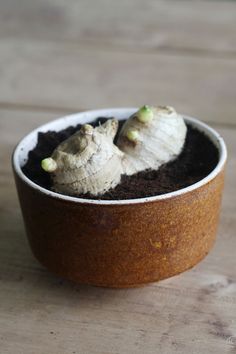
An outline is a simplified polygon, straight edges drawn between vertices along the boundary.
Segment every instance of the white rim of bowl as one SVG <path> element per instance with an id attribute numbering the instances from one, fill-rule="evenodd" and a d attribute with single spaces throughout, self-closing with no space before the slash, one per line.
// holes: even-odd
<path id="1" fill-rule="evenodd" d="M 151 202 L 168 199 L 182 195 L 192 191 L 206 184 L 216 177 L 223 168 L 227 158 L 227 151 L 225 143 L 219 133 L 209 126 L 195 118 L 184 115 L 182 115 L 186 121 L 193 125 L 193 126 L 207 135 L 217 148 L 219 152 L 219 160 L 215 168 L 211 172 L 211 173 L 199 181 L 189 186 L 176 191 L 154 196 L 142 198 L 119 200 L 106 200 L 88 199 L 69 196 L 57 193 L 42 187 L 30 180 L 22 171 L 19 158 L 25 143 L 33 137 L 37 137 L 38 132 L 45 132 L 51 129 L 58 131 L 65 128 L 70 125 L 83 124 L 92 120 L 98 117 L 106 116 L 110 117 L 112 116 L 117 117 L 120 119 L 128 117 L 135 112 L 139 108 L 109 108 L 107 109 L 103 109 L 86 111 L 62 117 L 42 125 L 25 136 L 17 145 L 14 151 L 12 160 L 14 169 L 18 176 L 18 177 L 35 190 L 53 198 L 76 203 L 100 205 L 120 205 L 137 204 Z M 59 124 L 59 127 L 52 127 Z M 123 118 L 119 118 L 120 114 Z M 71 120 L 74 121 L 72 124 Z"/>

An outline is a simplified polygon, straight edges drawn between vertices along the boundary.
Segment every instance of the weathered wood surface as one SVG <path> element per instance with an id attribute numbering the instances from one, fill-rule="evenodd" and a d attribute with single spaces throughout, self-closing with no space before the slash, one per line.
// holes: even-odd
<path id="1" fill-rule="evenodd" d="M 67 111 L 98 107 L 139 105 L 140 102 L 167 103 L 174 105 L 183 112 L 199 116 L 208 121 L 235 123 L 236 49 L 236 2 L 214 1 L 186 1 L 126 0 L 118 1 L 98 0 L 95 5 L 93 0 L 57 0 L 43 0 L 35 2 L 28 0 L 12 0 L 8 1 L 0 0 L 0 106 L 24 106 L 46 108 Z"/>
<path id="2" fill-rule="evenodd" d="M 236 123 L 235 109 L 236 93 L 236 60 L 221 58 L 204 57 L 179 55 L 141 53 L 137 54 L 91 47 L 86 45 L 78 48 L 72 45 L 65 47 L 63 43 L 27 42 L 18 42 L 9 39 L 0 41 L 1 54 L 0 59 L 1 76 L 0 85 L 0 103 L 15 105 L 27 105 L 41 107 L 50 107 L 55 109 L 72 110 L 103 107 L 130 106 L 140 105 L 140 102 L 170 104 L 185 113 L 210 121 Z"/>
<path id="3" fill-rule="evenodd" d="M 165 354 L 236 353 L 236 220 L 235 216 L 236 198 L 235 188 L 236 184 L 236 1 L 196 1 L 122 0 L 118 1 L 100 0 L 38 0 L 0 0 L 0 223 L 0 354 Z M 182 112 L 197 116 L 210 123 L 223 134 L 229 149 L 229 158 L 222 213 L 217 242 L 209 256 L 195 268 L 179 276 L 138 289 L 124 290 L 112 290 L 74 285 L 52 275 L 40 266 L 31 254 L 26 238 L 10 165 L 10 154 L 17 141 L 25 134 L 39 125 L 63 114 L 83 109 L 110 106 L 128 106 L 139 105 L 145 102 L 170 103 Z"/>
<path id="4" fill-rule="evenodd" d="M 38 264 L 32 255 L 27 244 L 20 211 L 13 182 L 10 163 L 10 154 L 15 143 L 23 135 L 38 125 L 56 117 L 56 113 L 4 110 L 0 110 L 1 172 L 0 186 L 1 202 L 0 227 L 0 257 L 1 261 L 0 274 L 0 352 L 6 354 L 36 354 L 93 353 L 101 354 L 126 353 L 182 353 L 236 353 L 236 261 L 235 254 L 236 242 L 235 233 L 236 227 L 235 212 L 236 198 L 235 191 L 236 169 L 236 150 L 235 129 L 216 127 L 226 140 L 229 150 L 228 171 L 220 226 L 216 245 L 208 257 L 194 269 L 174 278 L 139 289 L 121 290 L 113 290 L 74 285 L 50 274 Z"/>
<path id="5" fill-rule="evenodd" d="M 174 1 L 152 0 L 121 0 L 117 1 L 105 0 L 78 0 L 42 0 L 37 2 L 29 0 L 10 0 L 6 1 L 1 0 L 0 25 L 0 37 L 30 38 L 34 40 L 61 41 L 65 44 L 86 42 L 133 50 L 142 49 L 154 51 L 164 50 L 171 51 L 179 51 L 183 50 L 196 52 L 196 54 L 213 51 L 217 55 L 227 54 L 229 55 L 236 54 L 236 5 L 234 1 L 229 2 L 221 1 L 190 1 L 182 0 Z"/>

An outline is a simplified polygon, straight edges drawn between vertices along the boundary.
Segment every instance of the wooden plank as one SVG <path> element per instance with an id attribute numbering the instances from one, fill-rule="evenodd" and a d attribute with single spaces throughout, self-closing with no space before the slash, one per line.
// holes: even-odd
<path id="1" fill-rule="evenodd" d="M 122 106 L 139 106 L 144 103 L 163 104 L 170 104 L 174 106 L 180 111 L 200 118 L 207 121 L 235 123 L 236 77 L 236 61 L 229 59 L 215 59 L 204 57 L 186 56 L 162 54 L 142 54 L 127 53 L 83 46 L 83 49 L 71 45 L 69 49 L 62 44 L 37 43 L 11 40 L 1 40 L 0 44 L 1 48 L 0 65 L 1 70 L 0 91 L 0 103 L 27 105 L 42 107 L 49 107 L 66 111 L 90 108 Z"/>
<path id="2" fill-rule="evenodd" d="M 236 54 L 236 3 L 231 1 L 188 1 L 180 0 L 176 1 L 140 0 L 123 0 L 117 1 L 101 0 L 94 2 L 94 0 L 67 0 L 52 0 L 32 2 L 31 0 L 0 1 L 0 35 L 3 39 L 11 36 L 15 38 L 30 38 L 35 40 L 39 39 L 48 41 L 63 41 L 65 45 L 69 42 L 74 43 L 87 42 L 132 49 L 158 50 L 186 50 L 199 52 L 212 51 L 221 54 L 221 52 Z"/>
<path id="3" fill-rule="evenodd" d="M 55 117 L 56 113 L 0 110 L 0 140 L 2 144 L 0 158 L 1 169 L 0 190 L 1 197 L 0 230 L 0 257 L 1 261 L 0 274 L 0 351 L 5 354 L 46 354 L 83 353 L 98 354 L 148 354 L 160 352 L 165 354 L 234 353 L 236 349 L 236 279 L 235 275 L 236 263 L 235 253 L 236 241 L 235 235 L 236 223 L 235 217 L 236 141 L 235 136 L 236 130 L 222 127 L 218 129 L 227 142 L 229 153 L 228 169 L 221 221 L 217 243 L 208 257 L 195 268 L 179 276 L 138 289 L 122 290 L 112 290 L 73 285 L 50 274 L 38 264 L 32 255 L 27 244 L 21 216 L 14 188 L 9 158 L 14 144 L 24 134 L 36 126 Z"/>

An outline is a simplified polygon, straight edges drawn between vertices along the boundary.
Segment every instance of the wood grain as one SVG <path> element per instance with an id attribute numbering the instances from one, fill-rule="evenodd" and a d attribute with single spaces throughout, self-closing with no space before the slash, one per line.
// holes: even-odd
<path id="1" fill-rule="evenodd" d="M 118 1 L 104 0 L 97 1 L 95 7 L 94 0 L 56 0 L 43 0 L 35 2 L 28 0 L 15 0 L 5 1 L 1 0 L 0 5 L 0 38 L 8 37 L 52 41 L 59 41 L 65 43 L 86 43 L 118 47 L 124 50 L 135 50 L 139 49 L 159 51 L 192 51 L 199 55 L 213 52 L 212 55 L 229 55 L 236 54 L 236 3 L 223 1 L 186 1 L 182 0 L 176 1 L 144 0 L 122 0 Z"/>
<path id="2" fill-rule="evenodd" d="M 168 104 L 175 106 L 177 110 L 208 121 L 236 123 L 235 110 L 236 90 L 236 61 L 228 59 L 188 56 L 140 53 L 136 54 L 84 46 L 80 49 L 75 46 L 66 47 L 62 44 L 57 44 L 41 42 L 20 42 L 8 39 L 0 41 L 1 50 L 0 63 L 0 103 L 14 105 L 27 105 L 39 107 L 49 107 L 66 111 L 91 108 L 122 106 L 138 106 L 143 103 Z"/>
<path id="3" fill-rule="evenodd" d="M 236 241 L 235 234 L 236 226 L 235 213 L 236 197 L 235 193 L 236 165 L 236 150 L 235 129 L 217 128 L 225 139 L 229 150 L 229 159 L 221 222 L 216 245 L 208 257 L 194 269 L 174 278 L 139 289 L 121 290 L 112 290 L 74 285 L 50 274 L 38 264 L 32 255 L 27 244 L 20 211 L 15 192 L 10 163 L 10 154 L 16 141 L 33 128 L 56 117 L 56 113 L 7 110 L 1 109 L 0 114 L 1 167 L 0 188 L 1 202 L 0 225 L 0 257 L 1 261 L 0 274 L 0 351 L 5 354 L 52 354 L 77 353 L 81 354 L 158 353 L 170 354 L 175 353 L 220 353 L 236 353 L 236 279 L 235 275 L 236 263 L 235 253 Z"/>

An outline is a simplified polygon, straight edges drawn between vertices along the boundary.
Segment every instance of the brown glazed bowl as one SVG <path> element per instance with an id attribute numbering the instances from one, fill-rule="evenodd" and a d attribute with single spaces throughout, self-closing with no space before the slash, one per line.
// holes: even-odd
<path id="1" fill-rule="evenodd" d="M 192 267 L 207 255 L 215 240 L 220 208 L 224 177 L 224 171 L 227 154 L 224 142 L 217 132 L 205 124 L 193 118 L 184 117 L 186 121 L 199 130 L 204 132 L 215 145 L 219 151 L 219 161 L 214 170 L 206 177 L 199 182 L 180 190 L 158 196 L 139 199 L 111 201 L 88 200 L 63 195 L 44 189 L 33 182 L 23 174 L 21 167 L 25 163 L 29 151 L 36 145 L 38 132 L 45 132 L 49 130 L 60 130 L 68 126 L 91 121 L 100 116 L 116 117 L 120 119 L 125 119 L 137 110 L 134 108 L 124 108 L 120 109 L 108 109 L 84 112 L 65 117 L 54 121 L 40 127 L 29 134 L 18 144 L 13 154 L 13 169 L 28 238 L 32 251 L 39 262 L 53 272 L 72 281 L 100 286 L 121 288 L 139 286 L 166 278 L 182 272 Z"/>

